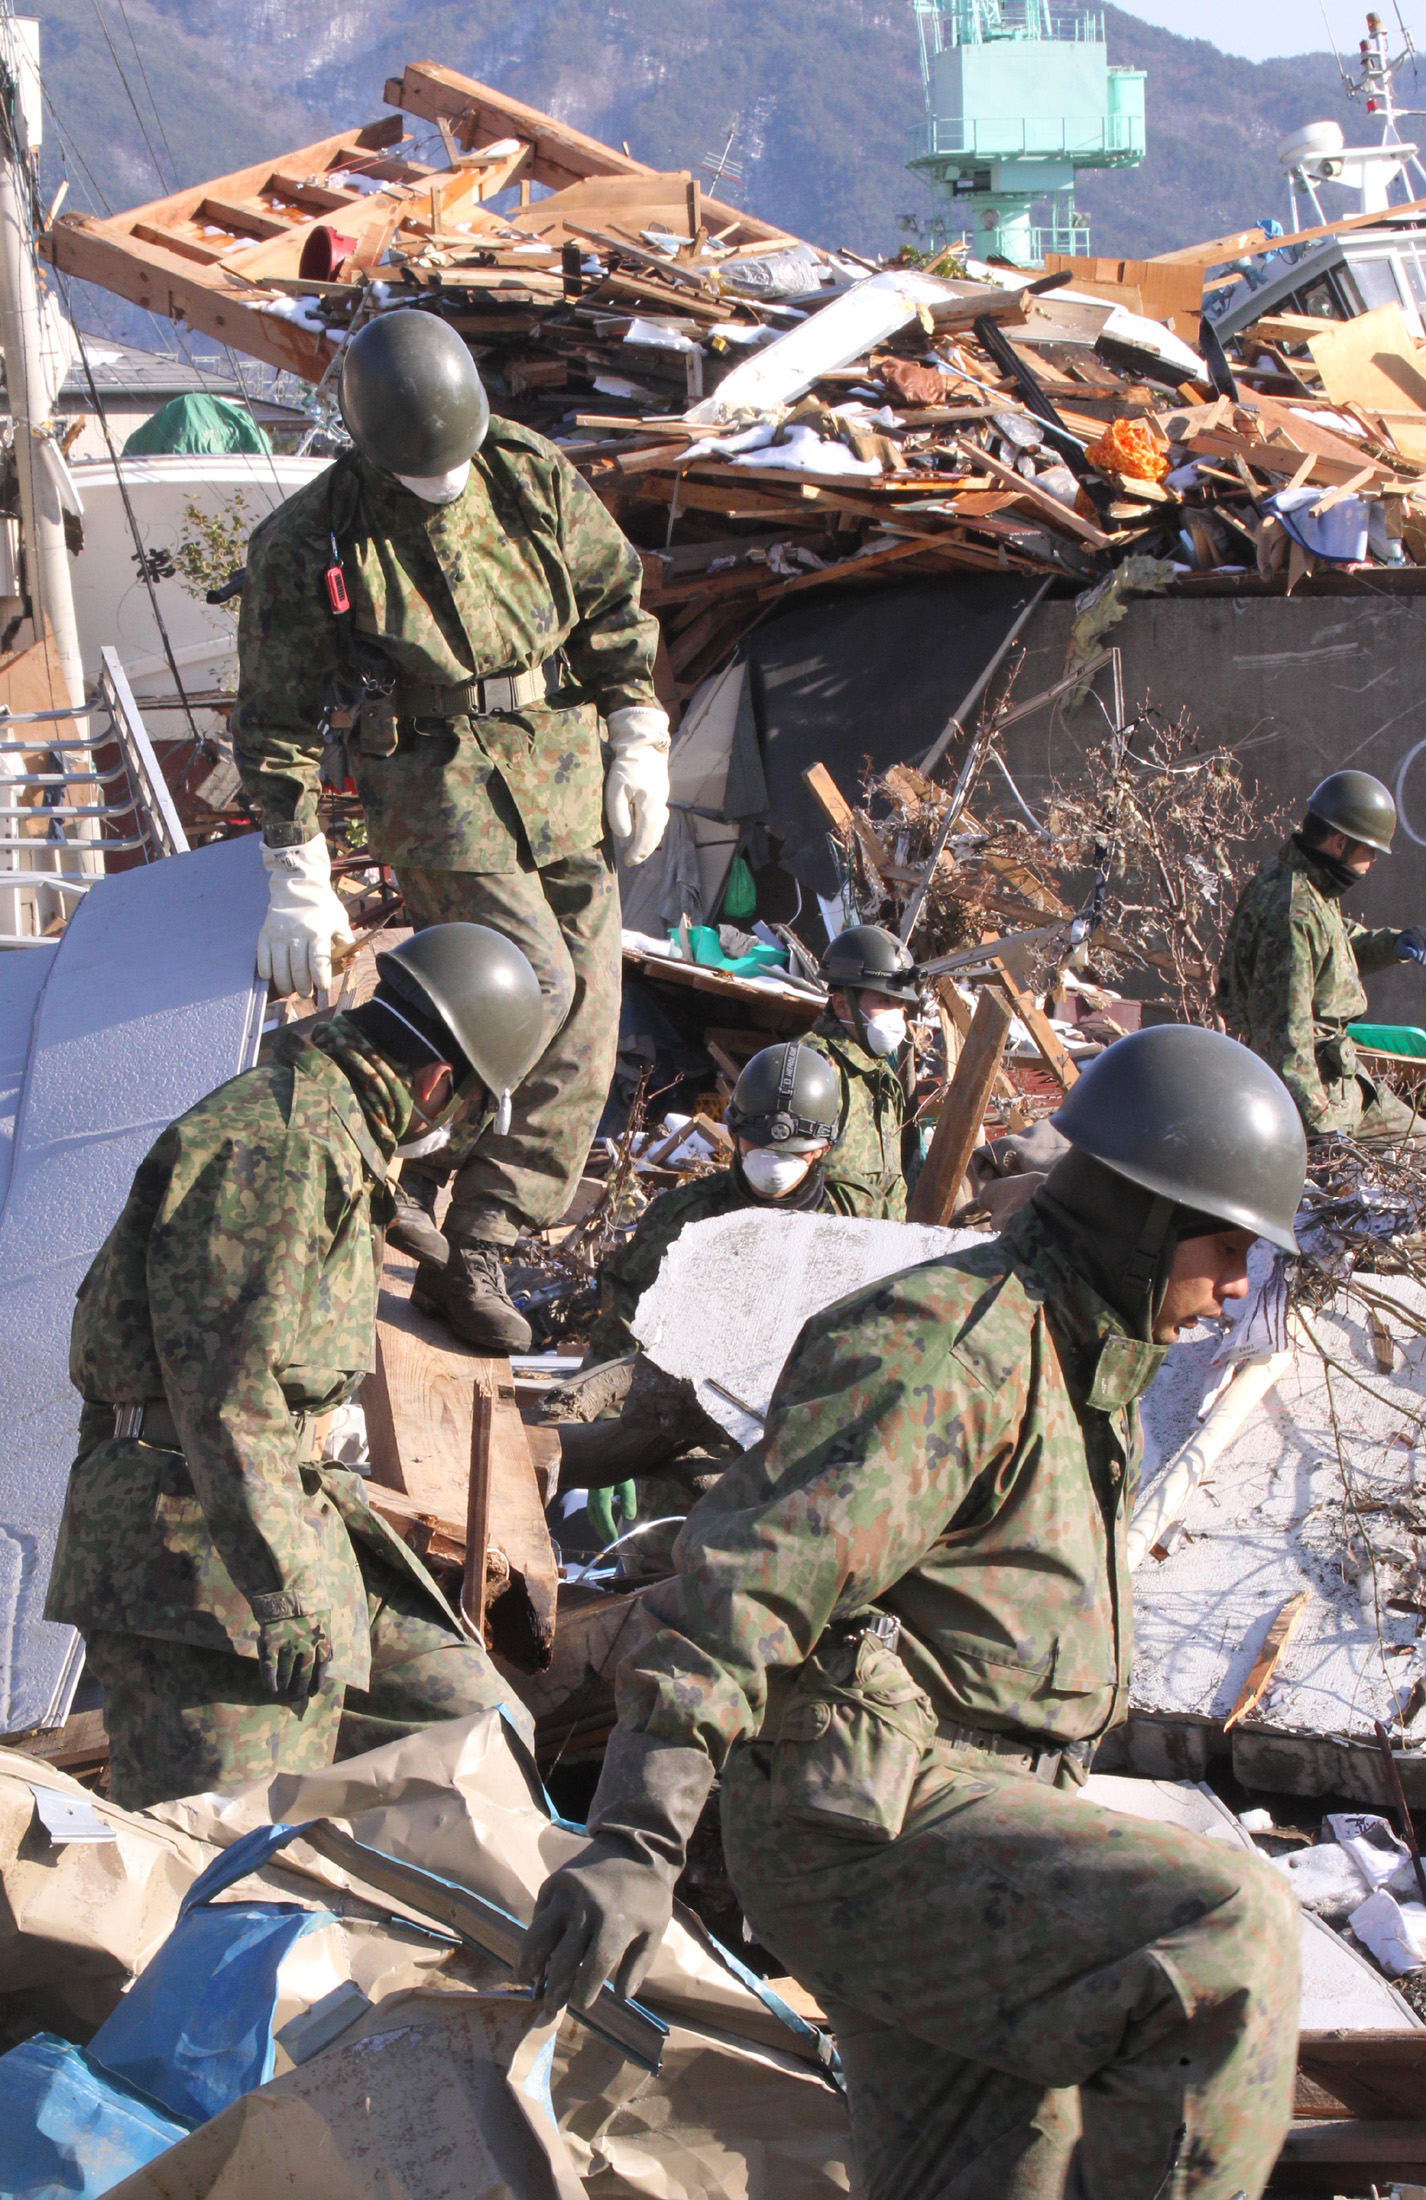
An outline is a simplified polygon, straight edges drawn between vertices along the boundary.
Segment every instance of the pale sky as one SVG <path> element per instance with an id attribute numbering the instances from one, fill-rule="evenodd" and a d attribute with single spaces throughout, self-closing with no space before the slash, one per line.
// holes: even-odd
<path id="1" fill-rule="evenodd" d="M 1206 38 L 1223 50 L 1255 60 L 1300 53 L 1329 51 L 1332 41 L 1349 61 L 1355 58 L 1357 43 L 1364 34 L 1368 0 L 1325 0 L 1333 38 L 1324 27 L 1321 0 L 1119 0 L 1128 13 L 1184 36 Z M 1403 0 L 1401 13 L 1419 48 L 1426 54 L 1426 7 L 1417 0 Z M 1400 37 L 1392 4 L 1376 4 L 1392 34 L 1391 51 L 1399 51 Z"/>

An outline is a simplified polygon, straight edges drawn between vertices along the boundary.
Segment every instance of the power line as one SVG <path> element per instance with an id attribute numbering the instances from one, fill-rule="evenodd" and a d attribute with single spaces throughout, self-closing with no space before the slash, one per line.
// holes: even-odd
<path id="1" fill-rule="evenodd" d="M 161 192 L 166 196 L 171 188 L 164 175 L 146 125 L 132 91 L 100 6 L 100 0 L 91 0 L 92 8 L 113 60 L 125 93 L 147 148 L 159 181 Z"/>
<path id="2" fill-rule="evenodd" d="M 91 400 L 98 418 L 123 503 L 141 574 L 145 584 L 166 660 L 182 705 L 194 747 L 202 748 L 203 740 L 196 723 L 158 600 L 154 579 L 127 485 L 94 377 L 83 333 L 75 323 L 64 279 L 56 269 L 56 278 L 75 337 Z"/>
<path id="3" fill-rule="evenodd" d="M 125 5 L 125 0 L 118 0 L 119 10 L 129 37 L 139 69 L 169 162 L 171 177 L 171 188 L 175 190 L 180 187 L 180 170 L 167 137 L 162 115 L 148 79 L 146 70 Z"/>
<path id="4" fill-rule="evenodd" d="M 66 162 L 72 158 L 81 170 L 102 212 L 107 216 L 114 212 L 106 196 L 67 128 L 47 88 L 42 84 L 41 88 L 44 104 L 59 135 L 61 148 L 61 173 L 66 174 Z"/>

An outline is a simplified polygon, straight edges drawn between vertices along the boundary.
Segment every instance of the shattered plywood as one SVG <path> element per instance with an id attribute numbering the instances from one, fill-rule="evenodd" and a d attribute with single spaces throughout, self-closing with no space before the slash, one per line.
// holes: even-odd
<path id="1" fill-rule="evenodd" d="M 561 1587 L 553 1653 L 549 1668 L 535 1676 L 511 1671 L 508 1676 L 518 1696 L 535 1721 L 536 1755 L 541 1763 L 577 1761 L 592 1752 L 601 1753 L 616 1720 L 615 1681 L 619 1665 L 652 1630 L 642 1593 L 614 1594 L 568 1582 Z"/>
<path id="2" fill-rule="evenodd" d="M 1411 335 L 1399 305 L 1387 304 L 1343 323 L 1328 323 L 1308 339 L 1308 349 L 1321 374 L 1325 392 L 1333 403 L 1366 407 L 1387 421 L 1393 441 L 1406 456 L 1416 459 L 1426 457 L 1426 378 L 1420 348 Z"/>

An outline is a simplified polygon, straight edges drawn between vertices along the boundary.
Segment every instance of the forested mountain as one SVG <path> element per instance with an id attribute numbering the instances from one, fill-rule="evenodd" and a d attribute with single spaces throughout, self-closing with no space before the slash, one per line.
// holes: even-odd
<path id="1" fill-rule="evenodd" d="M 721 147 L 736 116 L 733 157 L 745 174 L 735 193 L 749 209 L 823 243 L 878 253 L 905 239 L 898 217 L 925 212 L 923 187 L 904 170 L 910 132 L 924 110 L 909 0 L 515 0 L 340 0 L 323 10 L 297 0 L 32 0 L 41 17 L 45 79 L 52 106 L 44 163 L 48 187 L 70 174 L 72 207 L 124 207 L 381 113 L 383 82 L 409 60 L 430 58 L 495 83 L 662 167 L 694 166 Z M 1080 192 L 1096 252 L 1144 255 L 1287 210 L 1273 143 L 1290 126 L 1327 116 L 1341 120 L 1350 137 L 1368 118 L 1344 103 L 1330 54 L 1253 65 L 1106 8 L 1110 59 L 1148 68 L 1148 160 L 1139 170 L 1089 178 Z"/>

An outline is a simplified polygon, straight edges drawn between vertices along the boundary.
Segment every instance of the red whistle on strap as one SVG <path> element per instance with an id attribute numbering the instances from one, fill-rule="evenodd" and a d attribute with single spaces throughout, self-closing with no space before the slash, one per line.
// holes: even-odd
<path id="1" fill-rule="evenodd" d="M 323 574 L 332 612 L 337 616 L 349 612 L 351 607 L 343 570 L 340 563 L 335 563 Z"/>

